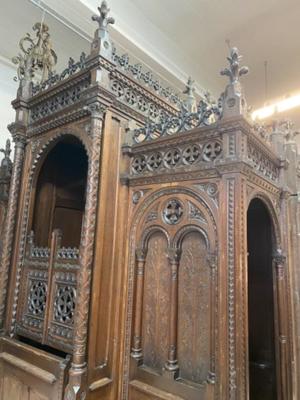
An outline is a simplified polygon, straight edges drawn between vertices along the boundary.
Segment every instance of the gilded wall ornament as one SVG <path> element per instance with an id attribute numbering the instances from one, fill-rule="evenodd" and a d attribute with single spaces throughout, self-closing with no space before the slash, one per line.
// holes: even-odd
<path id="1" fill-rule="evenodd" d="M 41 83 L 47 80 L 57 62 L 57 56 L 54 50 L 53 50 L 49 32 L 49 27 L 44 23 L 38 23 L 33 26 L 33 30 L 36 31 L 36 38 L 32 38 L 28 32 L 20 41 L 19 46 L 22 52 L 12 59 L 13 63 L 18 65 L 16 80 L 22 81 L 24 79 L 30 81 L 35 80 Z"/>

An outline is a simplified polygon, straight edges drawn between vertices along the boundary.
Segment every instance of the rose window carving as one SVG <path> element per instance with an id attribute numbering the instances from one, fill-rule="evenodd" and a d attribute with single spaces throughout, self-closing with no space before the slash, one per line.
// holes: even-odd
<path id="1" fill-rule="evenodd" d="M 146 166 L 146 161 L 144 156 L 138 156 L 133 160 L 132 165 L 133 172 L 138 173 L 139 173 L 143 172 Z"/>
<path id="2" fill-rule="evenodd" d="M 218 142 L 209 142 L 204 146 L 203 153 L 203 159 L 208 162 L 214 160 L 221 154 L 222 150 L 221 144 Z"/>
<path id="3" fill-rule="evenodd" d="M 33 314 L 38 316 L 43 315 L 44 311 L 45 311 L 47 292 L 47 286 L 45 282 L 39 281 L 34 281 L 31 285 L 28 301 L 28 306 L 29 312 Z"/>
<path id="4" fill-rule="evenodd" d="M 54 311 L 55 316 L 55 320 L 62 323 L 72 323 L 73 321 L 75 306 L 76 292 L 74 287 L 68 286 L 63 287 L 59 287 L 57 291 L 56 298 L 54 306 L 55 312 Z"/>
<path id="5" fill-rule="evenodd" d="M 147 164 L 149 169 L 151 170 L 155 170 L 159 168 L 161 166 L 162 162 L 162 157 L 160 153 L 155 153 L 149 156 Z"/>
<path id="6" fill-rule="evenodd" d="M 200 157 L 200 155 L 201 151 L 199 146 L 195 145 L 191 145 L 184 149 L 183 154 L 183 159 L 184 163 L 188 164 L 192 164 L 197 161 Z"/>
<path id="7" fill-rule="evenodd" d="M 178 223 L 182 217 L 183 215 L 183 206 L 180 201 L 176 199 L 173 199 L 168 201 L 163 211 L 163 218 L 166 223 L 170 225 L 173 225 Z"/>
<path id="8" fill-rule="evenodd" d="M 117 80 L 113 81 L 111 87 L 113 92 L 115 93 L 117 97 L 121 97 L 124 93 L 124 89 L 122 85 L 117 81 L 115 81 Z"/>
<path id="9" fill-rule="evenodd" d="M 159 112 L 158 108 L 155 104 L 151 103 L 149 107 L 149 115 L 151 118 L 156 119 L 158 116 Z"/>
<path id="10" fill-rule="evenodd" d="M 164 156 L 164 164 L 169 168 L 178 165 L 181 159 L 181 154 L 179 150 L 177 149 L 172 149 L 168 151 L 167 151 Z"/>
<path id="11" fill-rule="evenodd" d="M 137 98 L 134 92 L 130 90 L 127 90 L 125 94 L 125 99 L 128 104 L 132 106 L 135 104 L 136 104 Z"/>
<path id="12" fill-rule="evenodd" d="M 148 104 L 146 100 L 143 97 L 139 97 L 137 102 L 137 106 L 140 111 L 142 112 L 146 112 L 148 108 Z"/>

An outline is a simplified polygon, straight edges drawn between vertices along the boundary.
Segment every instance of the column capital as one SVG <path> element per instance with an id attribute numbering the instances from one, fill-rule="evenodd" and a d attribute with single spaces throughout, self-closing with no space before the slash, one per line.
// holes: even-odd
<path id="1" fill-rule="evenodd" d="M 135 252 L 136 256 L 136 260 L 142 262 L 144 262 L 146 257 L 146 250 L 143 248 L 137 248 Z"/>
<path id="2" fill-rule="evenodd" d="M 107 108 L 108 107 L 99 101 L 97 100 L 88 104 L 84 107 L 86 110 L 90 112 L 92 118 L 100 119 L 103 120 L 105 112 Z"/>
<path id="3" fill-rule="evenodd" d="M 180 258 L 181 254 L 181 250 L 177 248 L 175 248 L 169 247 L 167 251 L 167 256 L 170 262 L 171 263 L 175 263 L 175 264 L 179 263 Z"/>
<path id="4" fill-rule="evenodd" d="M 275 253 L 273 255 L 273 260 L 278 268 L 279 266 L 284 267 L 286 263 L 287 259 L 286 255 L 283 253 L 282 249 L 277 249 Z"/>

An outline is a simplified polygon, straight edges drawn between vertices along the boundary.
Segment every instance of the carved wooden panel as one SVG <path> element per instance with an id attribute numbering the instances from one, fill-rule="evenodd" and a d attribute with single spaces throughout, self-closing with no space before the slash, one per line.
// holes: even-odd
<path id="1" fill-rule="evenodd" d="M 167 359 L 168 333 L 168 320 L 169 312 L 170 290 L 169 286 L 170 278 L 170 271 L 167 256 L 167 242 L 165 236 L 161 233 L 154 233 L 149 240 L 148 249 L 145 266 L 144 298 L 143 303 L 143 344 L 144 364 L 149 367 L 161 370 Z"/>
<path id="2" fill-rule="evenodd" d="M 0 400 L 44 400 L 49 399 L 62 400 L 63 396 L 63 385 L 69 361 L 69 357 L 64 359 L 35 348 L 23 343 L 13 340 L 1 338 L 0 343 Z"/>
<path id="3" fill-rule="evenodd" d="M 144 397 L 150 399 L 163 398 L 193 400 L 210 397 L 215 390 L 216 374 L 215 362 L 216 358 L 216 342 L 218 335 L 218 328 L 216 323 L 218 308 L 218 298 L 217 291 L 218 285 L 217 268 L 218 264 L 217 243 L 217 229 L 211 207 L 216 207 L 208 196 L 174 187 L 152 193 L 153 202 L 149 196 L 144 201 L 144 206 L 140 208 L 140 219 L 134 263 L 135 280 L 134 284 L 131 341 L 131 357 L 132 375 L 128 385 L 129 399 L 136 399 Z"/>
<path id="4" fill-rule="evenodd" d="M 179 322 L 178 327 L 178 359 L 181 378 L 198 383 L 205 381 L 208 377 L 210 358 L 210 272 L 207 260 L 207 248 L 204 236 L 197 232 L 191 232 L 184 237 L 182 245 L 182 252 L 179 270 L 179 303 L 178 318 Z"/>
<path id="5" fill-rule="evenodd" d="M 79 250 L 75 248 L 67 248 L 59 246 L 59 239 L 55 235 L 50 248 L 35 247 L 33 243 L 33 235 L 29 239 L 22 274 L 16 331 L 20 335 L 61 350 L 65 352 L 72 352 L 72 348 L 74 324 L 74 316 L 77 292 L 77 278 L 79 267 Z"/>

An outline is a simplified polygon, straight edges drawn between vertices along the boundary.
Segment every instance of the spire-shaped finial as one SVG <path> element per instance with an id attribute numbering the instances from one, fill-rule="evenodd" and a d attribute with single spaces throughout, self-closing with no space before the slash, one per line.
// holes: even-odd
<path id="1" fill-rule="evenodd" d="M 11 150 L 11 143 L 9 139 L 7 139 L 6 144 L 4 149 L 0 149 L 0 152 L 4 154 L 4 156 L 1 162 L 1 168 L 5 168 L 9 171 L 11 170 L 12 166 L 12 162 L 10 158 Z"/>
<path id="2" fill-rule="evenodd" d="M 92 18 L 93 21 L 97 21 L 99 25 L 99 29 L 101 30 L 105 30 L 106 31 L 109 24 L 113 24 L 115 23 L 115 19 L 111 17 L 108 17 L 110 10 L 108 7 L 106 0 L 102 1 L 102 2 L 100 7 L 98 7 L 99 15 L 93 15 Z"/>
<path id="3" fill-rule="evenodd" d="M 186 100 L 184 103 L 185 107 L 186 107 L 188 112 L 196 112 L 197 108 L 196 100 L 195 95 L 195 81 L 190 77 L 189 77 L 185 88 L 183 92 L 183 94 L 186 94 Z"/>
<path id="4" fill-rule="evenodd" d="M 231 47 L 230 56 L 226 58 L 229 62 L 229 68 L 226 68 L 220 71 L 221 75 L 224 75 L 229 77 L 230 79 L 230 83 L 235 83 L 239 81 L 239 77 L 248 73 L 249 72 L 249 68 L 245 66 L 241 67 L 240 66 L 240 62 L 242 58 L 242 57 L 239 53 L 238 49 L 234 46 L 232 49 Z"/>
<path id="5" fill-rule="evenodd" d="M 7 158 L 9 158 L 11 153 L 11 143 L 9 139 L 7 139 L 6 142 L 5 149 L 0 149 L 0 152 L 4 153 L 4 157 Z"/>
<path id="6" fill-rule="evenodd" d="M 95 33 L 94 38 L 91 49 L 91 55 L 101 55 L 108 59 L 112 59 L 112 46 L 109 35 L 108 29 L 108 25 L 115 23 L 115 19 L 108 16 L 110 9 L 108 8 L 107 1 L 103 0 L 100 7 L 98 7 L 99 15 L 93 15 L 91 20 L 98 22 L 98 27 Z"/>
<path id="7" fill-rule="evenodd" d="M 244 97 L 242 87 L 239 78 L 243 75 L 247 74 L 249 70 L 248 67 L 240 66 L 240 62 L 242 58 L 237 48 L 233 47 L 230 51 L 230 55 L 227 59 L 229 63 L 229 67 L 221 70 L 221 74 L 229 77 L 230 81 L 226 88 L 223 96 L 222 97 L 222 118 L 232 117 L 242 115 L 247 116 L 247 106 L 246 101 Z"/>

